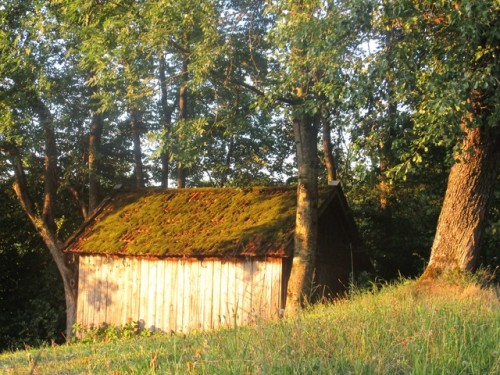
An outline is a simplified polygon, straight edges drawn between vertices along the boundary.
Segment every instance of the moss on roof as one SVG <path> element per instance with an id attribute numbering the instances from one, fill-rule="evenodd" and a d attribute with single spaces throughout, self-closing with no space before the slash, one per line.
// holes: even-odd
<path id="1" fill-rule="evenodd" d="M 144 256 L 255 256 L 264 255 L 287 256 L 291 250 L 295 218 L 296 200 L 296 188 L 254 188 L 245 190 L 237 189 L 147 189 L 131 192 L 119 193 L 103 206 L 101 210 L 69 243 L 66 250 L 70 252 Z M 320 201 L 324 201 L 333 190 L 329 188 L 321 191 Z"/>

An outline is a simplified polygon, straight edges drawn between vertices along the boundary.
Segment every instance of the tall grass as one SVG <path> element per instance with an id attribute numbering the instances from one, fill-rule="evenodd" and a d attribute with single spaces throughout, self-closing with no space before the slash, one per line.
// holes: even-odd
<path id="1" fill-rule="evenodd" d="M 393 284 L 376 291 L 357 293 L 348 299 L 330 304 L 312 306 L 295 318 L 271 323 L 262 323 L 247 327 L 186 335 L 156 336 L 91 344 L 75 344 L 28 350 L 0 355 L 0 373 L 13 374 L 37 373 L 44 374 L 263 374 L 500 374 L 500 303 L 493 289 L 482 289 L 474 283 L 419 285 L 409 281 Z"/>

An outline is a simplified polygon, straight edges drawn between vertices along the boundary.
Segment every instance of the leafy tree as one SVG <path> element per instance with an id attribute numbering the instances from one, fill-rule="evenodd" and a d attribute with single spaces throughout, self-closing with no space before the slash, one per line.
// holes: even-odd
<path id="1" fill-rule="evenodd" d="M 480 238 L 485 226 L 488 204 L 493 194 L 498 165 L 498 103 L 499 95 L 498 84 L 499 70 L 496 59 L 499 49 L 498 23 L 499 5 L 494 1 L 430 2 L 388 2 L 392 7 L 385 15 L 390 23 L 400 26 L 404 41 L 396 45 L 400 55 L 406 62 L 405 68 L 414 73 L 416 87 L 414 91 L 415 111 L 412 116 L 413 125 L 413 137 L 412 158 L 417 161 L 431 144 L 448 146 L 454 160 L 448 179 L 448 184 L 431 252 L 431 259 L 422 278 L 438 277 L 443 271 L 456 269 L 464 271 L 473 270 L 477 263 Z"/>
<path id="2" fill-rule="evenodd" d="M 33 346 L 52 340 L 59 342 L 64 338 L 60 335 L 64 328 L 64 295 L 57 270 L 49 254 L 45 251 L 44 244 L 22 211 L 12 190 L 10 180 L 2 180 L 0 187 L 0 200 L 1 204 L 0 225 L 0 351 L 23 348 L 27 345 Z"/>
<path id="3" fill-rule="evenodd" d="M 271 68 L 267 83 L 269 88 L 265 98 L 270 103 L 282 102 L 287 106 L 286 114 L 290 119 L 295 139 L 298 171 L 298 194 L 293 265 L 288 285 L 287 310 L 292 313 L 303 304 L 305 298 L 311 294 L 311 290 L 315 263 L 314 255 L 317 243 L 318 134 L 322 112 L 331 107 L 335 109 L 342 91 L 343 77 L 354 51 L 361 42 L 370 20 L 370 8 L 368 3 L 362 1 L 349 4 L 345 2 L 326 3 L 315 1 L 290 2 L 281 1 L 271 5 L 269 11 L 277 15 L 276 22 L 270 32 L 272 47 L 270 53 L 273 58 L 269 64 Z"/>
<path id="4" fill-rule="evenodd" d="M 0 66 L 2 81 L 2 98 L 3 116 L 7 121 L 2 123 L 0 142 L 0 150 L 15 177 L 14 190 L 23 209 L 49 249 L 61 275 L 64 287 L 67 309 L 67 334 L 71 335 L 76 309 L 77 262 L 62 252 L 63 245 L 58 236 L 57 195 L 59 180 L 57 140 L 58 136 L 55 126 L 54 113 L 65 106 L 58 102 L 59 97 L 55 95 L 58 82 L 64 82 L 64 76 L 69 70 L 55 68 L 56 62 L 63 61 L 64 46 L 58 37 L 53 18 L 42 2 L 14 2 L 7 3 L 0 11 L 2 30 L 0 37 Z M 43 193 L 40 200 L 36 203 L 29 182 L 36 173 L 44 182 Z M 38 165 L 44 165 L 41 171 Z M 39 157 L 43 154 L 43 162 Z"/>

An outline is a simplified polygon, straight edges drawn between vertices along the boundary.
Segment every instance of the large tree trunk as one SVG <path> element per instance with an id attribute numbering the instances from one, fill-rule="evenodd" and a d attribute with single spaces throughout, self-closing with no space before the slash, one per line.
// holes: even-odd
<path id="1" fill-rule="evenodd" d="M 57 239 L 55 229 L 55 224 L 47 222 L 51 216 L 46 213 L 40 217 L 36 211 L 32 200 L 29 194 L 29 190 L 21 159 L 18 151 L 14 146 L 9 150 L 11 161 L 14 167 L 15 182 L 13 188 L 23 209 L 34 226 L 42 238 L 49 250 L 61 276 L 64 288 L 66 305 L 66 340 L 71 339 L 73 326 L 76 321 L 76 317 L 78 270 L 78 260 L 77 256 L 69 256 L 63 253 L 63 244 Z M 45 202 L 52 207 L 55 203 L 54 198 L 48 200 L 47 195 L 51 194 L 52 187 L 57 184 L 57 180 L 50 183 L 46 183 Z M 55 171 L 48 173 L 46 171 L 54 167 L 49 160 L 51 158 L 46 158 L 45 174 L 45 178 L 56 178 Z M 46 128 L 46 141 L 51 142 L 51 133 L 50 128 Z M 49 212 L 53 212 L 52 208 Z"/>
<path id="2" fill-rule="evenodd" d="M 73 327 L 76 322 L 77 312 L 78 280 L 78 256 L 74 254 L 65 254 L 63 251 L 64 245 L 55 237 L 54 233 L 50 232 L 45 226 L 38 226 L 38 230 L 41 235 L 44 242 L 48 248 L 56 264 L 62 279 L 64 288 L 66 307 L 66 339 L 68 340 L 72 338 L 73 332 Z"/>
<path id="3" fill-rule="evenodd" d="M 485 226 L 488 204 L 493 191 L 497 172 L 499 155 L 499 138 L 495 128 L 478 128 L 466 129 L 462 147 L 463 153 L 452 167 L 450 173 L 446 192 L 431 252 L 430 261 L 421 279 L 433 279 L 450 270 L 473 271 L 477 264 L 479 246 L 481 235 Z"/>
<path id="4" fill-rule="evenodd" d="M 296 224 L 295 230 L 293 263 L 287 289 L 287 298 L 285 310 L 287 315 L 293 315 L 300 309 L 312 294 L 318 226 L 318 186 L 317 179 L 318 171 L 317 138 L 318 128 L 316 122 L 311 118 L 303 114 L 293 119 L 293 127 L 297 150 L 298 175 L 297 198 Z"/>

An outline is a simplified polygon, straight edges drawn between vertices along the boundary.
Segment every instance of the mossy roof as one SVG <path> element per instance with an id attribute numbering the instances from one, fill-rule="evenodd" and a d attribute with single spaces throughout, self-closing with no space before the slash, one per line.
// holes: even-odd
<path id="1" fill-rule="evenodd" d="M 296 188 L 286 188 L 216 189 L 148 189 L 117 193 L 86 223 L 68 240 L 66 251 L 79 253 L 158 257 L 175 256 L 186 257 L 229 256 L 287 256 L 292 252 L 296 205 Z M 320 204 L 336 191 L 334 187 L 320 189 Z"/>

